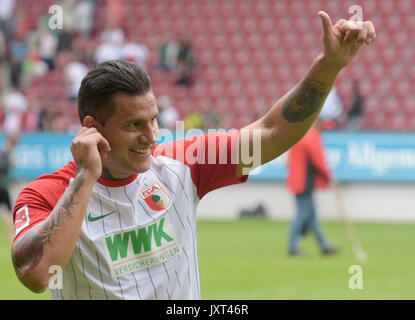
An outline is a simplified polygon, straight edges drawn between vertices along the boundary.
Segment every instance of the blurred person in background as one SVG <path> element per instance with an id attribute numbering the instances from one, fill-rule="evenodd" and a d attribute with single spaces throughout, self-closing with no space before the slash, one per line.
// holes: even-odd
<path id="1" fill-rule="evenodd" d="M 75 5 L 74 12 L 74 29 L 82 38 L 89 39 L 90 37 L 94 22 L 95 1 L 91 0 L 81 0 Z"/>
<path id="2" fill-rule="evenodd" d="M 177 78 L 176 85 L 192 86 L 194 79 L 194 73 L 196 65 L 196 61 L 191 41 L 190 40 L 187 35 L 183 35 L 180 40 L 179 45 L 177 59 Z"/>
<path id="3" fill-rule="evenodd" d="M 76 21 L 75 20 L 75 7 L 78 0 L 60 0 L 54 2 L 62 8 L 63 16 L 62 14 L 63 22 L 63 29 L 65 29 L 70 32 L 73 33 L 75 26 Z M 45 16 L 46 20 L 48 19 L 47 15 L 46 17 Z"/>
<path id="4" fill-rule="evenodd" d="M 32 101 L 28 104 L 28 108 L 25 113 L 22 120 L 22 131 L 27 132 L 35 132 L 39 130 L 40 128 L 40 104 L 38 99 L 32 99 Z"/>
<path id="5" fill-rule="evenodd" d="M 112 20 L 110 20 L 107 24 L 105 28 L 101 32 L 100 37 L 101 41 L 111 43 L 120 47 L 125 43 L 125 34 L 122 28 L 120 28 L 118 24 Z"/>
<path id="6" fill-rule="evenodd" d="M 9 57 L 10 79 L 10 84 L 15 88 L 19 88 L 21 83 L 22 68 L 24 60 L 26 59 L 27 53 L 27 45 L 24 37 L 22 34 L 18 34 L 10 41 L 9 48 Z"/>
<path id="7" fill-rule="evenodd" d="M 3 131 L 7 134 L 14 134 L 20 132 L 22 128 L 22 120 L 25 113 L 28 107 L 28 101 L 26 97 L 21 90 L 13 90 L 5 95 L 3 102 L 4 110 Z"/>
<path id="8" fill-rule="evenodd" d="M 7 40 L 8 40 L 13 36 L 14 30 L 13 31 L 14 27 L 13 15 L 16 5 L 16 4 L 15 0 L 0 0 L 0 27 L 6 39 Z"/>
<path id="9" fill-rule="evenodd" d="M 318 219 L 314 199 L 314 189 L 325 189 L 332 179 L 331 173 L 328 167 L 324 153 L 321 137 L 321 131 L 323 128 L 324 120 L 320 117 L 302 139 L 290 149 L 288 156 L 287 164 L 288 174 L 286 184 L 290 192 L 295 195 L 296 207 L 296 211 L 291 224 L 288 240 L 288 254 L 292 256 L 297 256 L 302 257 L 306 255 L 300 250 L 298 244 L 300 237 L 312 231 L 317 240 L 321 252 L 325 255 L 329 255 L 337 253 L 338 249 L 330 246 L 328 241 L 323 234 Z"/>
<path id="10" fill-rule="evenodd" d="M 9 61 L 8 65 L 9 69 L 10 79 L 10 85 L 18 89 L 21 85 L 21 79 L 22 69 L 23 63 L 27 56 L 28 50 L 28 45 L 26 41 L 26 38 L 29 33 L 29 27 L 27 13 L 24 6 L 16 6 L 13 12 L 11 24 L 12 27 L 10 31 L 10 38 L 6 37 L 6 43 Z"/>
<path id="11" fill-rule="evenodd" d="M 334 85 L 328 96 L 322 109 L 321 113 L 321 117 L 324 118 L 326 123 L 331 125 L 330 126 L 325 129 L 335 129 L 338 125 L 344 115 L 344 109 L 345 111 L 343 100 L 335 86 Z"/>
<path id="12" fill-rule="evenodd" d="M 62 118 L 58 109 L 55 104 L 51 101 L 49 101 L 40 112 L 40 130 L 43 131 L 56 132 L 65 130 L 64 121 L 63 116 Z"/>
<path id="13" fill-rule="evenodd" d="M 58 40 L 56 36 L 52 33 L 48 27 L 44 27 L 40 32 L 39 39 L 38 38 L 39 44 L 39 52 L 42 59 L 47 65 L 48 67 L 48 71 L 50 71 L 54 69 L 54 58 L 57 52 Z"/>
<path id="14" fill-rule="evenodd" d="M 164 38 L 163 36 L 158 45 L 158 68 L 165 71 L 174 71 L 177 66 L 177 59 L 179 48 L 178 43 L 174 40 L 172 35 L 169 33 Z"/>
<path id="15" fill-rule="evenodd" d="M 72 38 L 71 34 L 67 29 L 63 28 L 64 29 L 58 29 L 57 32 L 57 38 L 58 42 L 57 47 L 57 51 L 58 53 L 62 51 L 70 51 L 72 48 Z"/>
<path id="16" fill-rule="evenodd" d="M 140 38 L 137 32 L 132 34 L 131 40 L 124 44 L 122 48 L 121 57 L 122 59 L 136 63 L 138 66 L 144 70 L 147 70 L 147 61 L 149 57 L 150 53 L 148 47 L 144 44 L 140 42 Z"/>
<path id="17" fill-rule="evenodd" d="M 64 73 L 67 85 L 67 95 L 68 99 L 72 102 L 76 102 L 77 100 L 78 93 L 82 80 L 86 75 L 88 71 L 87 67 L 75 53 L 72 53 L 70 60 L 66 64 L 64 68 Z"/>
<path id="18" fill-rule="evenodd" d="M 198 110 L 193 110 L 185 117 L 184 122 L 184 128 L 185 130 L 196 129 L 203 129 L 204 127 L 204 118 L 202 112 Z"/>
<path id="19" fill-rule="evenodd" d="M 107 27 L 101 32 L 100 38 L 101 42 L 98 46 L 96 50 L 94 55 L 96 64 L 106 61 L 111 60 L 116 60 L 122 58 L 122 47 L 124 43 L 125 39 L 125 35 L 122 29 L 117 27 L 115 24 L 109 23 Z"/>
<path id="20" fill-rule="evenodd" d="M 13 240 L 14 229 L 13 227 L 12 206 L 11 199 L 9 191 L 9 187 L 11 183 L 10 179 L 9 170 L 14 163 L 13 159 L 11 157 L 11 153 L 14 148 L 18 142 L 20 136 L 16 133 L 6 135 L 6 138 L 0 150 L 0 206 L 2 205 L 6 206 L 7 212 L 2 211 L 1 214 L 8 233 L 8 240 L 11 241 Z"/>
<path id="21" fill-rule="evenodd" d="M 176 127 L 176 123 L 179 119 L 179 113 L 173 104 L 170 97 L 166 95 L 162 95 L 158 100 L 159 114 L 157 120 L 158 118 L 159 127 L 171 130 L 175 130 Z"/>
<path id="22" fill-rule="evenodd" d="M 27 87 L 31 82 L 34 77 L 42 75 L 48 72 L 49 68 L 48 64 L 44 61 L 39 53 L 38 46 L 36 43 L 27 42 L 29 50 L 27 56 L 27 57 L 23 63 L 22 70 L 22 79 L 21 83 L 22 87 Z"/>
<path id="23" fill-rule="evenodd" d="M 222 123 L 222 115 L 219 111 L 217 107 L 213 104 L 210 98 L 204 97 L 206 98 L 202 98 L 200 102 L 200 106 L 199 110 L 200 110 L 202 114 L 203 122 L 202 129 L 206 131 L 209 129 L 219 129 Z"/>
<path id="24" fill-rule="evenodd" d="M 363 103 L 364 99 L 360 91 L 360 88 L 359 83 L 356 79 L 353 83 L 353 92 L 352 103 L 347 115 L 348 115 L 348 122 L 346 126 L 347 131 L 348 130 L 359 130 L 360 128 L 361 119 L 363 115 Z"/>
<path id="25" fill-rule="evenodd" d="M 3 68 L 6 64 L 7 66 L 7 51 L 6 40 L 3 32 L 0 32 L 0 66 Z M 2 75 L 0 80 L 3 81 L 3 77 Z"/>

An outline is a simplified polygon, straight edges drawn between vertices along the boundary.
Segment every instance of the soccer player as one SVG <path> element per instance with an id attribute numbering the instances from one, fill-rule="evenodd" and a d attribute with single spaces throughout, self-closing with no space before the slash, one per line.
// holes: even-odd
<path id="1" fill-rule="evenodd" d="M 323 28 L 323 51 L 314 61 L 302 80 L 289 92 L 274 104 L 262 118 L 240 130 L 229 133 L 207 134 L 162 145 L 155 144 L 158 133 L 157 120 L 157 103 L 147 74 L 135 65 L 124 61 L 110 61 L 100 64 L 83 79 L 78 96 L 79 114 L 83 127 L 70 145 L 74 160 L 54 173 L 41 176 L 21 191 L 14 209 L 15 237 L 12 249 L 12 260 L 17 275 L 21 282 L 34 292 L 42 292 L 48 287 L 51 268 L 62 267 L 62 285 L 50 290 L 54 299 L 200 299 L 200 294 L 196 240 L 196 207 L 200 199 L 209 191 L 228 185 L 244 182 L 251 165 L 233 161 L 235 154 L 243 156 L 243 143 L 232 143 L 246 133 L 250 134 L 249 150 L 255 150 L 255 132 L 260 132 L 260 165 L 277 157 L 297 142 L 308 130 L 315 120 L 340 70 L 351 62 L 365 43 L 369 44 L 376 38 L 372 22 L 359 23 L 341 20 L 333 26 L 326 12 L 319 12 Z M 193 158 L 195 153 L 201 155 L 195 162 Z"/>

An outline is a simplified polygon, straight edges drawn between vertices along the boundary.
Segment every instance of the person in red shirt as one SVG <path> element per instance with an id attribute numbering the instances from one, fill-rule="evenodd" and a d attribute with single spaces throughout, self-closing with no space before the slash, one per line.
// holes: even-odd
<path id="1" fill-rule="evenodd" d="M 290 232 L 288 240 L 288 254 L 295 256 L 301 256 L 305 255 L 298 249 L 298 241 L 301 235 L 305 234 L 312 230 L 317 240 L 322 253 L 328 255 L 337 253 L 339 249 L 331 247 L 322 232 L 318 221 L 314 202 L 313 195 L 315 189 L 325 189 L 332 179 L 331 173 L 327 165 L 322 144 L 320 132 L 323 127 L 323 120 L 319 119 L 315 123 L 301 140 L 290 149 L 288 160 L 288 167 L 287 188 L 295 195 L 296 203 L 296 212 L 291 224 Z"/>

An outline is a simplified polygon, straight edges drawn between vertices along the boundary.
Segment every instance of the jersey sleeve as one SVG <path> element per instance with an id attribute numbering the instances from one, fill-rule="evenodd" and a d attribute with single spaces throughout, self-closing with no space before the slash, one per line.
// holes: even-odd
<path id="1" fill-rule="evenodd" d="M 199 199 L 201 199 L 209 192 L 222 187 L 245 182 L 248 178 L 248 174 L 239 178 L 236 175 L 236 171 L 238 155 L 238 130 L 227 133 L 209 133 L 202 135 L 180 139 L 167 144 L 156 146 L 152 156 L 157 156 L 161 155 L 175 159 L 189 166 L 193 182 L 196 186 Z"/>
<path id="2" fill-rule="evenodd" d="M 43 175 L 29 184 L 29 185 L 22 189 L 17 198 L 13 212 L 14 229 L 15 233 L 13 243 L 22 236 L 33 227 L 47 218 L 64 192 L 69 183 L 70 179 L 75 175 L 75 166 L 73 162 L 71 162 L 59 170 L 52 174 Z"/>

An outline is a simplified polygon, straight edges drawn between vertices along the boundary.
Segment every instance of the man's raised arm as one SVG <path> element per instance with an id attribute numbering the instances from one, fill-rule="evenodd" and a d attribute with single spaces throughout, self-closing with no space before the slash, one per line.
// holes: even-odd
<path id="1" fill-rule="evenodd" d="M 321 19 L 323 28 L 323 52 L 317 57 L 300 82 L 291 90 L 275 103 L 265 115 L 255 122 L 243 128 L 240 132 L 240 141 L 244 141 L 244 135 L 249 136 L 249 153 L 256 150 L 254 144 L 259 142 L 255 138 L 255 131 L 259 132 L 261 150 L 260 155 L 242 155 L 248 152 L 248 148 L 243 146 L 240 151 L 241 159 L 237 169 L 237 176 L 245 175 L 256 166 L 263 164 L 277 157 L 286 151 L 303 137 L 316 119 L 341 69 L 348 65 L 358 53 L 362 45 L 372 43 L 376 37 L 373 22 L 357 22 L 340 20 L 333 26 L 327 13 L 320 11 L 319 15 Z M 252 157 L 260 160 L 249 163 L 244 163 L 243 159 L 252 159 Z"/>

